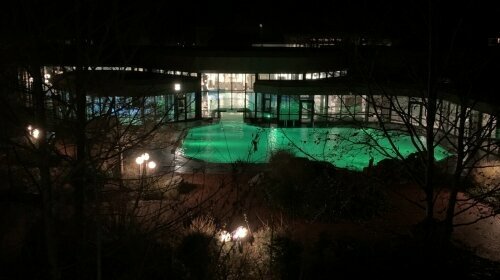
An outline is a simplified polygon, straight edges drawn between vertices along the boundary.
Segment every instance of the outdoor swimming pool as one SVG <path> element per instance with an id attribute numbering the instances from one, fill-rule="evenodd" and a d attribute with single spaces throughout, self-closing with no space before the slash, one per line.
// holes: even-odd
<path id="1" fill-rule="evenodd" d="M 328 161 L 338 167 L 356 170 L 361 170 L 369 164 L 370 158 L 373 158 L 374 164 L 386 158 L 394 157 L 396 155 L 389 140 L 380 130 L 368 128 L 363 129 L 347 127 L 319 128 L 264 128 L 250 125 L 243 123 L 241 113 L 225 113 L 221 121 L 217 124 L 192 128 L 188 131 L 180 150 L 181 154 L 185 157 L 216 163 L 231 163 L 239 160 L 251 163 L 262 163 L 268 161 L 273 152 L 280 150 L 287 150 L 300 157 L 305 157 L 313 160 Z M 417 150 L 408 135 L 394 134 L 391 138 L 401 154 L 406 157 Z M 437 146 L 435 153 L 436 160 L 440 160 L 450 155 L 444 148 Z"/>

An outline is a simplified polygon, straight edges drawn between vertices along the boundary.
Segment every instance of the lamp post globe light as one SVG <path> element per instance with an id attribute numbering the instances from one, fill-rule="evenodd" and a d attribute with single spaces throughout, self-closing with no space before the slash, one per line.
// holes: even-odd
<path id="1" fill-rule="evenodd" d="M 151 169 L 155 169 L 156 167 L 156 163 L 153 161 L 149 161 L 147 165 L 148 168 Z"/>

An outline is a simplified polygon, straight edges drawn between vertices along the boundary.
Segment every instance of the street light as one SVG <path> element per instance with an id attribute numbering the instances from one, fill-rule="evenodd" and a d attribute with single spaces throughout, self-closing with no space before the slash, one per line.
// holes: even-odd
<path id="1" fill-rule="evenodd" d="M 263 47 L 263 25 L 261 22 L 259 25 L 259 32 L 260 46 Z"/>
<path id="2" fill-rule="evenodd" d="M 41 140 L 42 136 L 44 138 L 46 142 L 50 142 L 55 137 L 55 133 L 50 131 L 43 130 L 42 128 L 38 128 L 30 124 L 26 127 L 28 141 L 29 140 L 32 143 L 37 143 Z"/>
<path id="3" fill-rule="evenodd" d="M 139 201 L 144 191 L 146 186 L 144 184 L 145 178 L 147 171 L 147 169 L 153 169 L 156 167 L 156 163 L 154 161 L 150 160 L 150 156 L 148 153 L 144 153 L 137 157 L 136 157 L 135 161 L 139 166 L 139 187 L 137 191 L 137 197 L 135 201 L 135 204 L 134 209 L 138 209 L 137 208 L 139 204 Z"/>
<path id="4" fill-rule="evenodd" d="M 152 161 L 153 160 L 149 161 L 150 157 L 148 153 L 143 153 L 143 154 L 135 159 L 136 164 L 140 165 L 139 166 L 139 171 L 141 177 L 146 174 L 147 169 L 155 169 L 156 167 L 156 162 Z"/>
<path id="5" fill-rule="evenodd" d="M 179 83 L 175 83 L 174 86 L 174 90 L 177 92 L 181 90 L 181 84 Z"/>

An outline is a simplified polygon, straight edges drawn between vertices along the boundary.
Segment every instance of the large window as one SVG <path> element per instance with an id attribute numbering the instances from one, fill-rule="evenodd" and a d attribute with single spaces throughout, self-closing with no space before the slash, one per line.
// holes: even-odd
<path id="1" fill-rule="evenodd" d="M 246 108 L 246 95 L 253 90 L 253 85 L 255 81 L 255 74 L 231 73 L 207 73 L 202 75 L 202 98 L 205 98 L 202 101 L 202 115 L 204 116 L 212 115 L 214 111 L 223 110 L 242 110 Z M 212 98 L 216 96 L 216 101 Z"/>
<path id="2" fill-rule="evenodd" d="M 364 120 L 365 114 L 365 108 L 366 104 L 364 99 L 362 96 L 354 95 L 345 95 L 341 96 L 342 99 L 340 111 L 340 118 L 344 120 L 356 119 L 357 120 Z"/>
<path id="3" fill-rule="evenodd" d="M 195 94 L 194 92 L 190 92 L 192 93 L 178 94 L 175 97 L 175 102 L 174 106 L 175 118 L 176 121 L 180 121 L 194 119 L 196 114 L 195 111 L 196 107 Z"/>
<path id="4" fill-rule="evenodd" d="M 314 98 L 315 121 L 327 121 L 328 119 L 328 95 L 315 95 Z"/>
<path id="5" fill-rule="evenodd" d="M 390 101 L 387 97 L 379 95 L 372 96 L 374 97 L 369 98 L 369 110 L 368 121 L 372 122 L 383 121 L 389 121 L 390 119 L 391 114 Z"/>
<path id="6" fill-rule="evenodd" d="M 393 112 L 391 112 L 391 122 L 403 124 L 407 118 L 409 111 L 409 98 L 405 96 L 399 96 L 397 97 L 391 97 L 393 104 Z"/>
<path id="7" fill-rule="evenodd" d="M 279 120 L 282 121 L 295 120 L 299 120 L 299 114 L 300 104 L 298 98 L 295 96 L 282 95 L 281 98 L 280 106 L 279 111 Z"/>
<path id="8" fill-rule="evenodd" d="M 277 114 L 277 95 L 273 94 L 267 94 L 255 93 L 255 98 L 247 98 L 248 102 L 247 108 L 251 110 L 252 106 L 256 112 L 248 112 L 247 115 L 256 118 L 268 118 L 266 119 L 274 118 Z M 252 99 L 255 100 L 252 105 Z"/>

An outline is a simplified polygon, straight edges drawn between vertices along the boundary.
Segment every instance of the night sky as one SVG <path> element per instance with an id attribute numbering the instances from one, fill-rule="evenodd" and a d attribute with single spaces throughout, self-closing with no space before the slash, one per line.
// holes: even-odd
<path id="1" fill-rule="evenodd" d="M 18 38 L 27 32 L 37 32 L 46 37 L 64 38 L 71 37 L 78 17 L 92 37 L 98 38 L 107 32 L 126 33 L 130 40 L 147 37 L 151 43 L 161 45 L 177 40 L 188 42 L 195 41 L 196 33 L 209 32 L 213 38 L 210 44 L 227 44 L 246 45 L 263 35 L 265 41 L 280 42 L 285 34 L 318 33 L 342 34 L 351 33 L 373 36 L 396 37 L 415 44 L 426 39 L 428 22 L 427 1 L 371 1 L 365 0 L 341 1 L 274 2 L 260 1 L 223 3 L 210 1 L 203 2 L 167 1 L 137 1 L 133 2 L 113 1 L 85 1 L 78 5 L 73 1 L 35 1 L 18 1 L 3 8 L 1 20 L 3 40 Z M 468 44 L 490 37 L 498 37 L 500 30 L 499 9 L 492 3 L 496 1 L 432 1 L 434 6 L 435 20 L 433 26 L 445 36 L 451 36 L 456 27 L 461 26 L 457 39 Z M 259 24 L 263 24 L 263 34 L 259 34 Z"/>

